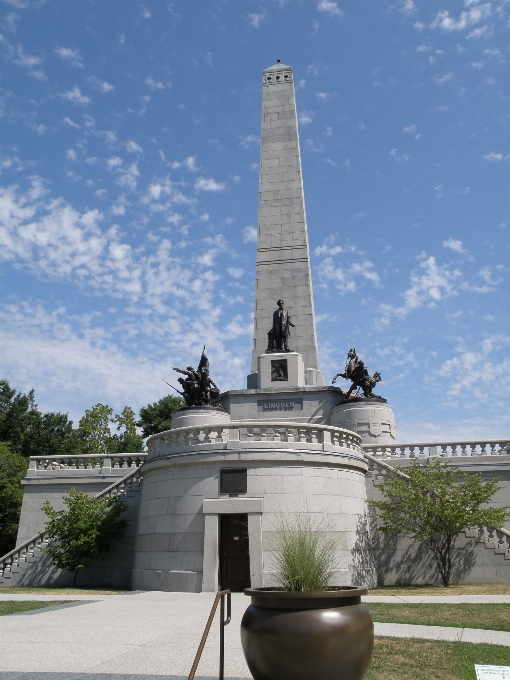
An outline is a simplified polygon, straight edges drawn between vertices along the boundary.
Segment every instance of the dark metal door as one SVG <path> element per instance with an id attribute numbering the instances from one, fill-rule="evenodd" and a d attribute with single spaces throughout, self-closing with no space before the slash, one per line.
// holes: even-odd
<path id="1" fill-rule="evenodd" d="M 245 513 L 237 515 L 220 515 L 220 581 L 221 589 L 228 589 L 234 592 L 241 592 L 250 586 L 248 524 L 248 517 Z"/>

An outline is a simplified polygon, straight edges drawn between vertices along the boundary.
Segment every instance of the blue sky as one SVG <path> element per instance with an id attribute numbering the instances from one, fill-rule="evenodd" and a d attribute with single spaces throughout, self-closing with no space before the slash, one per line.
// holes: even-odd
<path id="1" fill-rule="evenodd" d="M 294 69 L 321 364 L 328 381 L 343 367 L 347 350 L 354 345 L 372 372 L 379 370 L 384 378 L 378 390 L 395 408 L 399 441 L 510 436 L 509 232 L 510 104 L 509 89 L 510 5 L 509 1 L 361 0 L 265 1 L 235 0 L 127 1 L 0 0 L 1 177 L 0 220 L 2 374 L 19 390 L 35 389 L 40 409 L 66 411 L 76 420 L 95 402 L 138 408 L 165 395 L 174 367 L 198 362 L 202 344 L 207 344 L 212 376 L 223 390 L 243 388 L 249 371 L 252 329 L 262 70 L 280 59 Z"/>

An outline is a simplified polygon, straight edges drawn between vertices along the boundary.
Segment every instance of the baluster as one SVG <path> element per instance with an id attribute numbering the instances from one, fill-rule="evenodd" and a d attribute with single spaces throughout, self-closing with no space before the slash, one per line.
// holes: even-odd
<path id="1" fill-rule="evenodd" d="M 307 442 L 307 428 L 305 427 L 299 427 L 297 433 L 298 431 L 298 438 L 299 442 L 303 443 Z"/>
<path id="2" fill-rule="evenodd" d="M 495 532 L 494 528 L 490 527 L 492 528 L 488 528 L 487 534 L 488 533 L 486 542 L 492 546 L 490 547 L 495 547 L 497 544 L 497 540 L 495 536 Z"/>
<path id="3" fill-rule="evenodd" d="M 318 443 L 319 441 L 318 435 L 318 431 L 316 428 L 312 428 L 310 431 L 310 435 L 311 443 Z"/>
<path id="4" fill-rule="evenodd" d="M 288 442 L 292 442 L 296 441 L 296 439 L 297 433 L 295 429 L 291 428 L 286 428 L 287 430 L 286 435 L 287 433 L 287 440 Z"/>

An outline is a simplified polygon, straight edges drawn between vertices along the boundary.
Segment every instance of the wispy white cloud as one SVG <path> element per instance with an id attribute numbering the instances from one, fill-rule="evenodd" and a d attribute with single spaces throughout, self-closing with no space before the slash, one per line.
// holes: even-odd
<path id="1" fill-rule="evenodd" d="M 298 118 L 300 123 L 303 124 L 308 124 L 312 122 L 313 120 L 314 113 L 310 111 L 303 111 L 299 114 Z"/>
<path id="2" fill-rule="evenodd" d="M 151 75 L 145 79 L 145 84 L 152 90 L 161 90 L 165 89 L 165 85 L 163 82 L 154 80 Z"/>
<path id="3" fill-rule="evenodd" d="M 472 39 L 489 38 L 493 35 L 494 31 L 493 27 L 488 25 L 484 25 L 484 26 L 473 29 L 466 37 L 466 39 Z"/>
<path id="4" fill-rule="evenodd" d="M 443 246 L 455 252 L 460 253 L 464 253 L 469 252 L 463 248 L 462 240 L 456 240 L 451 237 L 443 242 Z"/>
<path id="5" fill-rule="evenodd" d="M 484 155 L 484 159 L 491 162 L 499 162 L 503 160 L 503 154 L 501 153 L 491 152 L 489 153 Z"/>
<path id="6" fill-rule="evenodd" d="M 241 147 L 245 149 L 251 147 L 251 145 L 256 145 L 260 144 L 260 138 L 255 135 L 250 134 L 243 136 L 239 136 L 239 143 Z"/>
<path id="7" fill-rule="evenodd" d="M 246 226 L 243 230 L 243 239 L 244 243 L 256 243 L 257 241 L 257 228 L 253 226 Z"/>
<path id="8" fill-rule="evenodd" d="M 266 18 L 266 14 L 265 9 L 263 12 L 259 13 L 252 13 L 248 15 L 248 20 L 251 25 L 256 28 L 258 28 L 262 21 Z"/>
<path id="9" fill-rule="evenodd" d="M 66 117 L 62 119 L 62 122 L 69 126 L 74 128 L 77 130 L 81 130 L 81 126 L 76 123 L 67 116 Z"/>
<path id="10" fill-rule="evenodd" d="M 4 56 L 10 61 L 15 64 L 28 69 L 30 75 L 38 80 L 45 80 L 46 77 L 41 67 L 39 67 L 43 60 L 40 57 L 28 54 L 21 43 L 19 42 L 14 46 L 4 35 L 0 34 L 0 44 L 4 49 Z"/>
<path id="11" fill-rule="evenodd" d="M 361 278 L 370 281 L 376 288 L 380 287 L 380 275 L 375 271 L 373 263 L 366 259 L 360 262 L 355 262 L 345 266 L 337 266 L 333 261 L 332 257 L 327 257 L 321 263 L 319 267 L 319 276 L 323 284 L 331 281 L 342 294 L 353 293 L 358 289 L 357 279 Z"/>
<path id="12" fill-rule="evenodd" d="M 106 81 L 102 81 L 95 76 L 91 76 L 86 78 L 93 89 L 97 90 L 103 93 L 107 93 L 111 92 L 116 88 L 111 84 Z"/>
<path id="13" fill-rule="evenodd" d="M 137 162 L 132 162 L 127 168 L 119 167 L 119 172 L 120 176 L 117 180 L 117 184 L 122 187 L 134 191 L 137 186 L 138 178 L 140 175 Z"/>
<path id="14" fill-rule="evenodd" d="M 403 0 L 400 10 L 402 12 L 405 14 L 410 15 L 414 14 L 417 10 L 414 0 Z"/>
<path id="15" fill-rule="evenodd" d="M 453 79 L 453 75 L 452 71 L 444 74 L 436 74 L 433 79 L 437 84 L 442 85 L 449 81 Z"/>
<path id="16" fill-rule="evenodd" d="M 235 279 L 241 278 L 245 271 L 241 268 L 228 267 L 227 270 L 230 275 Z"/>
<path id="17" fill-rule="evenodd" d="M 398 152 L 398 148 L 393 148 L 389 153 L 397 162 L 403 164 L 407 162 L 410 158 L 410 155 L 403 153 L 399 154 Z"/>
<path id="18" fill-rule="evenodd" d="M 404 305 L 397 307 L 386 304 L 381 304 L 381 310 L 383 314 L 382 322 L 387 324 L 392 315 L 402 318 L 406 316 L 413 310 L 425 305 L 431 307 L 443 299 L 457 295 L 455 284 L 461 277 L 461 273 L 458 269 L 451 270 L 445 265 L 438 265 L 435 256 L 424 257 L 420 265 L 420 270 L 411 274 L 410 279 L 411 286 L 401 295 L 404 299 Z"/>
<path id="19" fill-rule="evenodd" d="M 91 103 L 91 99 L 87 96 L 82 94 L 80 87 L 76 84 L 74 87 L 67 91 L 59 94 L 60 97 L 69 101 L 74 104 L 79 105 L 87 105 Z"/>
<path id="20" fill-rule="evenodd" d="M 497 384 L 497 393 L 499 397 L 510 395 L 510 358 L 502 352 L 510 347 L 510 336 L 503 334 L 496 334 L 486 338 L 478 343 L 476 348 L 469 348 L 462 340 L 457 348 L 457 355 L 453 358 L 443 362 L 436 373 L 436 380 L 448 380 L 450 384 L 447 393 L 448 397 L 470 402 L 472 404 L 478 402 L 484 402 L 494 398 L 494 389 Z"/>
<path id="21" fill-rule="evenodd" d="M 467 10 L 462 11 L 458 19 L 451 17 L 448 10 L 440 10 L 433 21 L 430 25 L 431 28 L 441 28 L 447 31 L 459 31 L 464 30 L 478 23 L 488 17 L 492 15 L 492 5 L 489 1 L 484 3 L 478 3 L 474 4 Z"/>
<path id="22" fill-rule="evenodd" d="M 173 169 L 177 169 L 182 167 L 186 168 L 192 172 L 198 172 L 200 169 L 197 164 L 197 156 L 190 156 L 181 161 L 173 161 L 168 165 Z"/>
<path id="23" fill-rule="evenodd" d="M 67 47 L 56 47 L 55 52 L 62 60 L 66 61 L 75 67 L 84 68 L 83 60 L 79 52 L 79 50 Z"/>
<path id="24" fill-rule="evenodd" d="M 329 14 L 332 16 L 343 16 L 343 11 L 338 7 L 338 3 L 334 1 L 330 0 L 319 0 L 317 7 L 318 10 Z"/>
<path id="25" fill-rule="evenodd" d="M 225 183 L 218 182 L 211 178 L 199 177 L 196 181 L 194 186 L 197 191 L 203 191 L 214 192 L 223 191 L 225 188 Z"/>
<path id="26" fill-rule="evenodd" d="M 132 140 L 128 140 L 125 144 L 126 150 L 129 152 L 142 153 L 143 151 L 142 147 L 137 143 Z"/>

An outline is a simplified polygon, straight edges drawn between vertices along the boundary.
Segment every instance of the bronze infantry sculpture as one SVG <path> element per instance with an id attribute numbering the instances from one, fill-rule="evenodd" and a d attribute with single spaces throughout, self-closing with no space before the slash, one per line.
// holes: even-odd
<path id="1" fill-rule="evenodd" d="M 381 381 L 381 373 L 375 372 L 373 376 L 370 376 L 365 366 L 363 361 L 359 359 L 354 348 L 348 351 L 348 359 L 343 373 L 337 373 L 333 379 L 331 384 L 335 383 L 337 378 L 341 377 L 352 382 L 352 383 L 344 398 L 346 400 L 350 398 L 353 391 L 358 388 L 361 388 L 364 398 L 371 398 L 385 401 L 383 398 L 372 393 L 373 388 Z M 362 398 L 361 395 L 355 398 Z"/>
<path id="2" fill-rule="evenodd" d="M 197 369 L 195 370 L 192 366 L 188 366 L 185 370 L 173 366 L 173 370 L 187 377 L 179 378 L 178 380 L 183 390 L 173 389 L 183 396 L 187 406 L 192 407 L 213 405 L 217 403 L 220 395 L 220 390 L 209 375 L 209 362 L 205 352 L 205 346 Z"/>
<path id="3" fill-rule="evenodd" d="M 277 301 L 278 309 L 273 312 L 273 323 L 272 328 L 268 333 L 268 345 L 267 352 L 289 352 L 291 351 L 288 346 L 288 339 L 290 336 L 290 326 L 295 327 L 291 320 L 291 316 L 289 311 L 284 309 L 284 301 L 280 299 Z"/>

